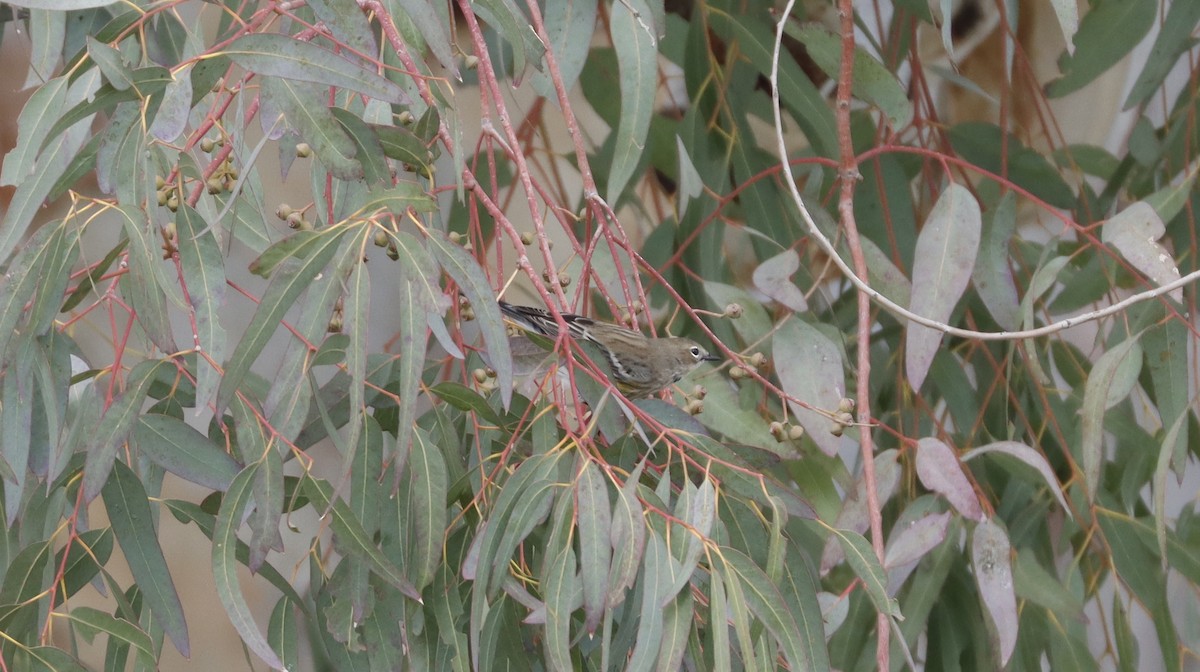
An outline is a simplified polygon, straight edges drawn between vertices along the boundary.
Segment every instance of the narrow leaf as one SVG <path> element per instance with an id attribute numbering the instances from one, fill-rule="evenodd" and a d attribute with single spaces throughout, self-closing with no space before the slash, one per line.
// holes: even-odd
<path id="1" fill-rule="evenodd" d="M 493 291 L 479 263 L 467 252 L 441 232 L 429 231 L 427 238 L 430 244 L 430 251 L 472 304 L 485 345 L 488 365 L 497 373 L 496 379 L 503 406 L 507 408 L 511 401 L 513 379 L 511 354 L 503 320 Z"/>
<path id="2" fill-rule="evenodd" d="M 258 74 L 348 89 L 388 102 L 399 104 L 407 102 L 407 96 L 399 85 L 340 56 L 313 43 L 274 33 L 253 33 L 238 38 L 223 53 L 244 68 Z M 320 105 L 319 99 L 307 101 L 313 105 Z"/>
<path id="3" fill-rule="evenodd" d="M 225 373 L 218 390 L 216 407 L 218 414 L 228 405 L 255 360 L 277 328 L 284 315 L 317 275 L 322 272 L 340 245 L 344 229 L 339 228 L 323 232 L 311 241 L 311 246 L 304 248 L 309 253 L 296 263 L 285 267 L 273 277 L 255 313 L 225 368 Z"/>
<path id="4" fill-rule="evenodd" d="M 225 304 L 226 278 L 222 254 L 211 225 L 204 220 L 197 211 L 185 203 L 181 203 L 176 214 L 176 226 L 180 259 L 197 330 L 195 344 L 197 349 L 206 352 L 213 362 L 220 363 L 224 361 L 226 346 L 226 335 L 220 319 Z M 197 359 L 196 408 L 205 408 L 214 400 L 220 381 L 220 372 L 203 357 Z"/>
<path id="5" fill-rule="evenodd" d="M 1103 428 L 1105 411 L 1124 397 L 1113 399 L 1114 382 L 1121 378 L 1127 380 L 1136 379 L 1142 360 L 1141 346 L 1136 338 L 1130 337 L 1101 356 L 1092 368 L 1085 385 L 1082 409 L 1080 451 L 1085 485 L 1089 502 L 1094 501 L 1100 481 L 1103 462 Z M 1132 386 L 1123 389 L 1126 395 Z M 1128 369 L 1135 369 L 1130 377 Z M 1122 375 L 1123 368 L 1128 370 Z"/>
<path id="6" fill-rule="evenodd" d="M 251 485 L 258 469 L 257 465 L 252 465 L 238 473 L 222 501 L 213 534 L 212 565 L 217 594 L 229 617 L 231 623 L 245 644 L 270 667 L 280 670 L 282 663 L 256 624 L 239 585 L 236 562 L 237 534 L 243 511 L 250 499 Z"/>
<path id="7" fill-rule="evenodd" d="M 413 544 L 406 558 L 413 569 L 410 575 L 416 588 L 421 590 L 432 581 L 438 567 L 444 562 L 442 551 L 447 522 L 447 502 L 448 476 L 442 451 L 422 427 L 414 427 L 412 452 L 408 462 L 411 481 L 409 490 L 410 496 L 410 510 L 413 517 Z"/>
<path id="8" fill-rule="evenodd" d="M 608 582 L 610 573 L 612 522 L 607 480 L 596 465 L 589 459 L 581 457 L 582 465 L 575 484 L 576 510 L 579 539 L 585 627 L 589 634 L 594 632 L 603 615 L 609 588 Z"/>
<path id="9" fill-rule="evenodd" d="M 620 121 L 616 133 L 614 156 L 609 175 L 606 198 L 609 203 L 616 204 L 643 156 L 653 110 L 655 92 L 658 86 L 657 53 L 658 38 L 650 21 L 651 11 L 644 0 L 629 0 L 612 4 L 609 22 L 611 39 L 616 51 L 620 74 L 619 83 L 621 106 Z"/>
<path id="10" fill-rule="evenodd" d="M 140 588 L 145 601 L 158 623 L 171 639 L 177 650 L 185 657 L 190 657 L 190 645 L 184 612 L 160 546 L 147 494 L 137 476 L 123 462 L 116 462 L 101 493 L 113 529 L 134 579 Z"/>
<path id="11" fill-rule="evenodd" d="M 323 515 L 332 515 L 331 526 L 347 551 L 365 559 L 373 571 L 403 594 L 418 602 L 421 601 L 419 592 L 381 552 L 356 518 L 354 518 L 345 501 L 333 498 L 333 489 L 327 482 L 309 477 L 303 478 L 304 490 L 312 500 L 315 508 Z"/>

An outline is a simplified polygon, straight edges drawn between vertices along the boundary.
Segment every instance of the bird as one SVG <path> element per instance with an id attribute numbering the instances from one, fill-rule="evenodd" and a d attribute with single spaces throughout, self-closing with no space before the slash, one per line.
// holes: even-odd
<path id="1" fill-rule="evenodd" d="M 568 328 L 568 333 L 573 339 L 589 342 L 596 346 L 607 360 L 612 381 L 627 398 L 635 399 L 648 397 L 677 382 L 701 363 L 719 361 L 719 357 L 710 354 L 694 340 L 681 337 L 648 337 L 638 331 L 574 314 L 562 313 L 562 317 Z M 559 324 L 549 311 L 534 307 L 515 305 L 499 300 L 498 304 L 501 312 L 523 328 L 553 339 L 559 337 Z"/>

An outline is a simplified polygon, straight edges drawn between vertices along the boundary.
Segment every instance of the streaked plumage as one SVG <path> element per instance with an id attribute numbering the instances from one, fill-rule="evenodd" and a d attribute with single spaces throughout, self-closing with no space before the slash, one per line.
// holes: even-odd
<path id="1" fill-rule="evenodd" d="M 702 362 L 719 360 L 694 341 L 679 337 L 652 338 L 632 329 L 565 312 L 563 318 L 567 325 L 571 337 L 595 344 L 607 359 L 612 380 L 623 393 L 631 399 L 649 396 L 676 382 Z M 524 328 L 554 339 L 558 337 L 559 325 L 552 315 L 544 309 L 515 305 L 499 300 L 498 305 L 503 313 Z"/>

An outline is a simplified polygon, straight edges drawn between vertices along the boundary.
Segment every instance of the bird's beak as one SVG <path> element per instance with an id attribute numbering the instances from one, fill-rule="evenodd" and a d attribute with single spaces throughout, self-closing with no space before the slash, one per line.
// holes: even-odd
<path id="1" fill-rule="evenodd" d="M 703 361 L 710 362 L 714 362 L 721 361 L 721 357 L 716 355 L 712 355 L 710 354 L 701 359 Z"/>

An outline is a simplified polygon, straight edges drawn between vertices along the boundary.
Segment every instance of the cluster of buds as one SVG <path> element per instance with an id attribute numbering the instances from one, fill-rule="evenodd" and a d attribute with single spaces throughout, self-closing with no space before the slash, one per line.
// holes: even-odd
<path id="1" fill-rule="evenodd" d="M 701 385 L 695 385 L 690 392 L 684 392 L 685 404 L 683 410 L 690 415 L 694 416 L 703 412 L 704 405 L 703 401 L 707 393 L 707 389 Z"/>
<path id="2" fill-rule="evenodd" d="M 207 191 L 211 196 L 225 192 L 231 191 L 237 181 L 239 174 L 238 170 L 234 167 L 228 156 L 218 167 L 206 182 L 206 187 Z"/>
<path id="3" fill-rule="evenodd" d="M 804 431 L 803 427 L 784 421 L 772 421 L 769 426 L 769 431 L 776 441 L 781 443 L 790 440 L 798 440 L 804 435 Z"/>
<path id="4" fill-rule="evenodd" d="M 847 426 L 854 424 L 854 419 L 852 412 L 855 406 L 854 400 L 850 398 L 842 398 L 839 402 L 838 409 L 834 412 L 830 432 L 835 436 L 841 436 Z"/>
<path id="5" fill-rule="evenodd" d="M 730 377 L 735 380 L 739 380 L 748 377 L 752 368 L 761 372 L 765 372 L 768 367 L 768 361 L 765 355 L 761 352 L 756 352 L 743 359 L 743 363 L 739 366 L 732 367 L 729 372 Z"/>
<path id="6" fill-rule="evenodd" d="M 304 218 L 304 210 L 296 210 L 285 203 L 281 203 L 277 208 L 275 212 L 276 217 L 286 222 L 289 228 L 297 230 L 312 230 L 314 227 L 311 221 Z"/>
<path id="7" fill-rule="evenodd" d="M 171 212 L 177 212 L 179 204 L 179 193 L 175 186 L 166 184 L 165 179 L 161 176 L 156 176 L 155 184 L 157 199 L 157 204 L 161 207 L 166 206 Z"/>
<path id="8" fill-rule="evenodd" d="M 565 271 L 560 271 L 552 280 L 549 270 L 542 272 L 543 281 L 548 284 L 555 282 L 564 288 L 568 287 L 572 281 L 572 276 Z"/>
<path id="9" fill-rule="evenodd" d="M 480 393 L 485 395 L 497 389 L 496 372 L 490 368 L 477 368 L 472 371 L 472 377 L 476 384 Z"/>

